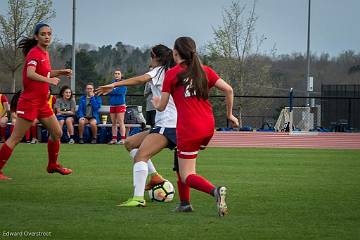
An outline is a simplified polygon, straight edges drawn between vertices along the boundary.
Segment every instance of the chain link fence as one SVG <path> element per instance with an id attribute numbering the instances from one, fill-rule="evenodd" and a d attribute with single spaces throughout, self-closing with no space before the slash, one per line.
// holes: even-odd
<path id="1" fill-rule="evenodd" d="M 322 130 L 344 132 L 358 132 L 360 129 L 360 96 L 344 97 L 312 97 L 309 101 L 312 107 L 306 107 L 307 98 L 303 97 L 295 96 L 293 100 L 294 112 L 294 127 L 300 130 Z M 284 117 L 284 120 L 276 130 L 286 130 L 286 117 L 282 116 L 282 112 L 286 110 L 289 106 L 289 96 L 234 96 L 234 106 L 233 111 L 234 115 L 240 119 L 242 130 L 273 130 L 280 117 Z M 216 124 L 216 128 L 224 128 L 229 127 L 226 116 L 226 105 L 224 96 L 210 96 L 210 101 L 213 106 L 213 110 Z M 146 114 L 145 105 L 145 98 L 139 94 L 137 95 L 126 95 L 126 101 L 128 106 L 133 105 L 142 106 L 144 115 Z M 108 97 L 102 95 L 103 105 L 108 105 Z M 10 102 L 14 93 L 5 93 L 9 101 Z M 81 94 L 77 94 L 75 98 L 78 103 Z"/>

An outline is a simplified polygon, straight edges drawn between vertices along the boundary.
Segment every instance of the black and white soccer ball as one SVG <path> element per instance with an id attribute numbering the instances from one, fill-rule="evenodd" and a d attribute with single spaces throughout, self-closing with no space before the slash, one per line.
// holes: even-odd
<path id="1" fill-rule="evenodd" d="M 162 202 L 169 202 L 173 200 L 175 192 L 174 185 L 173 187 L 172 183 L 167 180 L 166 179 L 163 183 L 156 185 L 151 189 L 148 191 L 150 199 L 153 201 Z"/>

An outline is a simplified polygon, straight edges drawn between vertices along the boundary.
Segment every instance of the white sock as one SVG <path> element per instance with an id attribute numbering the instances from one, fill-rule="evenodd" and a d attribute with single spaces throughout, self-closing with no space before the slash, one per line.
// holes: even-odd
<path id="1" fill-rule="evenodd" d="M 150 175 L 157 172 L 150 158 L 147 162 L 148 170 L 148 174 Z"/>
<path id="2" fill-rule="evenodd" d="M 131 150 L 129 154 L 130 154 L 130 155 L 133 160 L 138 150 L 138 148 L 135 148 Z"/>
<path id="3" fill-rule="evenodd" d="M 147 164 L 146 162 L 140 161 L 141 162 L 136 162 L 133 167 L 133 173 L 134 193 L 134 197 L 144 197 L 145 186 L 148 173 L 148 169 Z"/>
<path id="4" fill-rule="evenodd" d="M 148 169 L 148 173 L 149 175 L 157 172 L 150 158 L 147 162 Z M 133 148 L 130 152 L 130 155 L 133 160 L 138 150 L 136 147 L 134 150 Z"/>

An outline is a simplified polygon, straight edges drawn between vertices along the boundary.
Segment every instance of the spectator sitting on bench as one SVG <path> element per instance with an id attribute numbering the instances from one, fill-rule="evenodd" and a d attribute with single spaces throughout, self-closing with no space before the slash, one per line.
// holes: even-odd
<path id="1" fill-rule="evenodd" d="M 102 102 L 101 98 L 99 96 L 95 96 L 94 90 L 94 86 L 91 82 L 86 85 L 86 95 L 80 97 L 79 108 L 78 107 L 79 127 L 78 125 L 79 131 L 79 143 L 82 144 L 84 143 L 83 135 L 84 133 L 84 129 L 86 124 L 90 124 L 91 129 L 92 133 L 92 138 L 91 142 L 92 144 L 96 144 L 97 140 L 97 124 L 99 121 L 99 110 L 101 106 Z"/>
<path id="2" fill-rule="evenodd" d="M 74 144 L 74 119 L 76 104 L 75 100 L 73 97 L 72 91 L 69 86 L 63 86 L 60 91 L 59 95 L 59 99 L 56 102 L 55 106 L 56 112 L 56 116 L 59 122 L 61 128 L 63 128 L 64 123 L 66 124 L 67 128 L 67 134 L 69 138 L 68 144 Z"/>
<path id="3" fill-rule="evenodd" d="M 4 95 L 0 93 L 0 126 L 1 132 L 0 130 L 1 135 L 1 139 L 0 142 L 5 142 L 6 138 L 6 130 L 8 119 L 8 112 L 10 112 L 10 108 L 7 97 Z"/>

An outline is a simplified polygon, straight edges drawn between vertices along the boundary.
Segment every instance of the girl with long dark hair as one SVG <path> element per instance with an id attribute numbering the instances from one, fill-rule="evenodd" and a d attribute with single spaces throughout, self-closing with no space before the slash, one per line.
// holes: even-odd
<path id="1" fill-rule="evenodd" d="M 126 139 L 125 146 L 129 152 L 134 161 L 133 173 L 134 189 L 133 197 L 118 206 L 124 207 L 145 206 L 144 191 L 150 189 L 155 185 L 166 181 L 157 172 L 151 160 L 153 156 L 165 148 L 173 149 L 176 145 L 176 118 L 177 114 L 175 106 L 171 98 L 163 112 L 157 112 L 155 118 L 155 127 L 150 130 L 141 132 Z M 120 81 L 107 85 L 99 87 L 96 91 L 97 94 L 108 94 L 115 86 L 128 86 L 144 84 L 149 81 L 153 95 L 160 96 L 164 78 L 165 72 L 174 65 L 174 63 L 171 49 L 160 44 L 153 47 L 150 52 L 151 60 L 150 66 L 152 70 L 145 74 L 125 80 Z M 148 173 L 151 177 L 149 183 L 146 184 Z"/>
<path id="2" fill-rule="evenodd" d="M 16 112 L 17 116 L 17 120 L 15 124 L 14 129 L 9 139 L 1 146 L 0 153 L 0 180 L 5 180 L 10 179 L 1 172 L 3 168 L 10 157 L 15 147 L 21 140 L 36 118 L 40 121 L 42 125 L 46 127 L 50 134 L 48 142 L 48 161 L 47 172 L 52 174 L 56 172 L 65 175 L 72 173 L 71 169 L 64 168 L 57 162 L 60 146 L 60 139 L 62 135 L 62 131 L 55 116 L 48 103 L 48 99 L 49 84 L 57 86 L 60 80 L 58 77 L 62 75 L 70 77 L 72 73 L 71 69 L 52 70 L 49 57 L 48 50 L 52 37 L 52 31 L 49 25 L 42 23 L 38 23 L 35 27 L 33 38 L 25 38 L 20 42 L 19 46 L 22 50 L 25 57 L 25 61 L 23 69 L 23 91 L 19 98 Z"/>
<path id="3" fill-rule="evenodd" d="M 198 151 L 208 144 L 213 135 L 215 126 L 213 113 L 211 105 L 209 101 L 209 89 L 215 87 L 224 92 L 226 100 L 227 117 L 234 126 L 238 126 L 238 120 L 232 115 L 233 99 L 233 91 L 230 85 L 220 78 L 212 68 L 202 65 L 196 51 L 196 45 L 193 39 L 189 37 L 180 37 L 175 42 L 173 51 L 174 59 L 177 64 L 175 67 L 166 72 L 161 97 L 157 96 L 152 97 L 155 108 L 159 111 L 163 111 L 172 96 L 178 112 L 176 131 L 178 155 L 178 190 L 180 198 L 180 205 L 175 210 L 179 212 L 190 212 L 193 210 L 190 204 L 190 193 L 189 188 L 193 188 L 215 197 L 219 215 L 224 216 L 227 212 L 227 206 L 225 201 L 226 193 L 226 187 L 222 186 L 216 187 L 206 179 L 196 173 L 196 162 Z"/>

